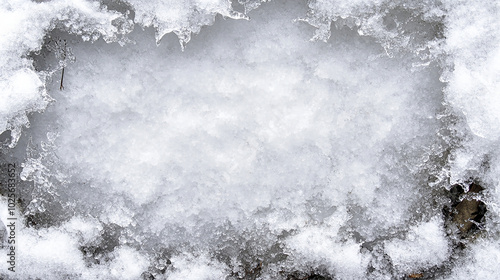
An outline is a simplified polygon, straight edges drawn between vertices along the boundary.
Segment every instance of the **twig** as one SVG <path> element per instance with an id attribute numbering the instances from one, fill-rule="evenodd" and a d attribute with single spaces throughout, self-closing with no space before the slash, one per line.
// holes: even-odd
<path id="1" fill-rule="evenodd" d="M 64 74 L 65 67 L 67 55 L 67 42 L 68 41 L 64 40 L 64 47 L 62 55 L 63 63 L 61 79 L 60 86 L 60 90 L 63 90 L 64 88 L 63 84 Z"/>
<path id="2" fill-rule="evenodd" d="M 63 82 L 64 76 L 64 72 L 65 68 L 63 66 L 62 71 L 60 86 L 60 90 L 63 90 L 64 89 Z"/>

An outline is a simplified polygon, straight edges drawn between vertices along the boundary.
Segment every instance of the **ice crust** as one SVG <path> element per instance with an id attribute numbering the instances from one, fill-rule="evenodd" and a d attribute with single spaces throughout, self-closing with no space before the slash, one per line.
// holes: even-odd
<path id="1" fill-rule="evenodd" d="M 493 279 L 498 275 L 500 210 L 499 93 L 499 5 L 497 1 L 325 1 L 227 1 L 223 0 L 105 1 L 64 0 L 38 1 L 7 0 L 0 3 L 0 132 L 11 130 L 11 140 L 3 143 L 2 154 L 22 155 L 21 179 L 33 183 L 31 189 L 20 190 L 24 205 L 18 210 L 22 225 L 17 232 L 19 257 L 16 274 L 8 274 L 3 261 L 0 276 L 13 279 L 268 279 L 321 275 L 335 279 L 393 279 L 423 272 L 426 277 L 446 279 Z M 486 188 L 480 195 L 488 208 L 484 231 L 457 257 L 455 245 L 461 241 L 442 215 L 442 206 L 449 203 L 445 193 L 453 183 L 464 183 L 474 177 Z M 67 63 L 53 53 L 55 40 L 66 40 L 75 60 Z M 61 68 L 65 67 L 64 90 L 59 92 Z M 0 209 L 7 209 L 5 197 L 0 198 Z M 5 225 L 6 213 L 2 210 L 0 217 Z"/>

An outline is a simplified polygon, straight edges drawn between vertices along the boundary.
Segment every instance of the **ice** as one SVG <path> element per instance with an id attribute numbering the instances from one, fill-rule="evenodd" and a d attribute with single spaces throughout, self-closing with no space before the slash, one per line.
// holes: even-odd
<path id="1" fill-rule="evenodd" d="M 1 277 L 20 279 L 298 279 L 317 277 L 337 279 L 387 279 L 422 276 L 441 279 L 492 278 L 498 273 L 499 193 L 500 173 L 498 93 L 498 3 L 491 1 L 283 1 L 168 0 L 160 1 L 7 1 L 0 3 L 0 95 L 0 129 L 10 141 L 1 147 L 0 162 L 15 160 L 19 163 L 18 240 L 18 262 L 16 275 L 0 273 Z M 461 234 L 453 220 L 458 202 L 470 196 L 483 202 L 488 211 L 482 220 L 474 222 L 474 231 Z M 453 194 L 454 183 L 467 191 L 472 181 L 485 189 L 474 193 Z M 0 209 L 7 209 L 3 185 Z M 2 211 L 2 224 L 8 223 Z"/>
<path id="2" fill-rule="evenodd" d="M 456 262 L 453 273 L 443 279 L 468 279 L 472 278 L 477 279 L 495 279 L 498 274 L 498 264 L 500 261 L 500 249 L 497 241 L 480 240 L 482 241 L 471 245 L 470 249 L 467 250 L 467 257 Z"/>

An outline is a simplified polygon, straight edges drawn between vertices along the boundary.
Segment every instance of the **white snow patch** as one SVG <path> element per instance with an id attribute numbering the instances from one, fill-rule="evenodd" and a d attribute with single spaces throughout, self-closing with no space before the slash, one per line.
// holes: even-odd
<path id="1" fill-rule="evenodd" d="M 396 239 L 385 242 L 385 251 L 389 256 L 398 271 L 404 274 L 419 273 L 431 267 L 441 265 L 449 257 L 450 251 L 449 245 L 444 232 L 443 221 L 439 218 L 433 218 L 431 221 L 419 224 L 411 228 L 405 239 Z"/>

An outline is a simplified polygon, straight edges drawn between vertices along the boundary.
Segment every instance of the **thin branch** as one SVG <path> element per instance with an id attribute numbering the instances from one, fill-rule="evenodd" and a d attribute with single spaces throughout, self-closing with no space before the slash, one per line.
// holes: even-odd
<path id="1" fill-rule="evenodd" d="M 63 66 L 62 71 L 60 86 L 60 90 L 63 90 L 64 89 L 63 82 L 64 76 L 64 72 L 65 68 Z"/>

